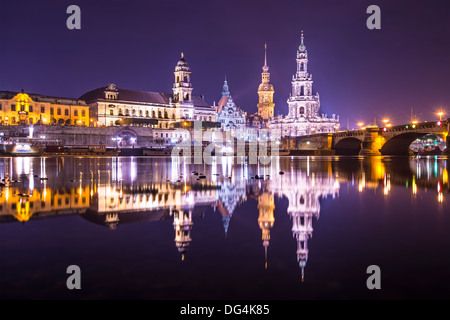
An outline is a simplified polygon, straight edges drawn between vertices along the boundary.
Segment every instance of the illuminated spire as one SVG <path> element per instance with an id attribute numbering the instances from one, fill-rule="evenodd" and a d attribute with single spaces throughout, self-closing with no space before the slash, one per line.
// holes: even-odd
<path id="1" fill-rule="evenodd" d="M 185 58 L 184 57 L 184 53 L 182 51 L 181 53 L 181 59 Z"/>
<path id="2" fill-rule="evenodd" d="M 263 68 L 262 68 L 264 72 L 266 72 L 270 69 L 269 68 L 267 65 L 267 45 L 265 42 L 265 59 Z"/>
<path id="3" fill-rule="evenodd" d="M 225 77 L 222 93 L 222 96 L 227 96 L 227 98 L 230 94 L 229 89 L 226 78 L 226 74 Z"/>
<path id="4" fill-rule="evenodd" d="M 299 47 L 299 52 L 306 52 L 306 46 L 304 44 L 304 34 L 302 29 L 301 34 L 301 43 Z"/>

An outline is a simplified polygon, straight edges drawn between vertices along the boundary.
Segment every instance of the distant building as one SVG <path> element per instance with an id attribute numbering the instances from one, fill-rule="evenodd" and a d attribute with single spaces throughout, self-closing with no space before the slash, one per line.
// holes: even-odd
<path id="1" fill-rule="evenodd" d="M 84 100 L 77 99 L 47 96 L 38 94 L 29 94 L 21 92 L 0 91 L 0 124 L 5 125 L 28 125 L 32 124 L 53 125 L 71 125 L 90 126 L 90 121 L 89 107 Z"/>
<path id="2" fill-rule="evenodd" d="M 223 87 L 222 96 L 218 104 L 215 108 L 217 113 L 216 121 L 221 123 L 221 129 L 225 131 L 234 130 L 244 130 L 245 126 L 245 119 L 246 113 L 241 110 L 235 103 L 230 93 L 228 85 L 225 79 Z"/>
<path id="3" fill-rule="evenodd" d="M 313 92 L 312 82 L 312 75 L 308 73 L 308 56 L 306 48 L 304 44 L 304 37 L 302 31 L 301 38 L 301 43 L 297 51 L 297 70 L 292 79 L 292 91 L 287 101 L 289 110 L 289 114 L 285 117 L 279 117 L 270 121 L 269 127 L 272 135 L 284 137 L 289 136 L 299 136 L 320 133 L 335 132 L 339 127 L 339 118 L 334 115 L 330 118 L 323 114 L 319 116 L 320 103 L 319 94 Z"/>
<path id="4" fill-rule="evenodd" d="M 190 69 L 183 55 L 175 67 L 174 76 L 175 79 L 171 93 L 152 92 L 117 88 L 116 84 L 110 84 L 105 87 L 95 89 L 82 95 L 81 99 L 85 100 L 90 107 L 92 115 L 96 120 L 100 126 L 131 125 L 148 126 L 161 129 L 172 129 L 174 123 L 186 120 L 198 120 L 210 122 L 215 122 L 216 113 L 214 108 L 204 100 L 202 96 L 192 96 L 193 89 L 190 77 L 191 73 Z"/>

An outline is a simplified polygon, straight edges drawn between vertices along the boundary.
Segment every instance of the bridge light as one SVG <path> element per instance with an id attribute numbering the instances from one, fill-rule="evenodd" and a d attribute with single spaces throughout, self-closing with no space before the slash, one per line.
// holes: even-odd
<path id="1" fill-rule="evenodd" d="M 407 125 L 404 127 L 407 129 L 410 127 Z"/>
<path id="2" fill-rule="evenodd" d="M 412 128 L 415 128 L 417 126 L 414 124 L 413 123 Z"/>
<path id="3" fill-rule="evenodd" d="M 444 114 L 444 112 L 442 111 L 440 111 L 436 114 L 438 115 L 440 119 L 439 120 L 440 123 L 442 119 L 442 117 Z"/>
<path id="4" fill-rule="evenodd" d="M 384 129 L 383 127 L 383 131 L 386 132 L 387 130 L 386 126 Z"/>
<path id="5" fill-rule="evenodd" d="M 441 126 L 442 124 L 441 120 L 440 122 L 439 120 L 437 123 L 437 126 Z"/>

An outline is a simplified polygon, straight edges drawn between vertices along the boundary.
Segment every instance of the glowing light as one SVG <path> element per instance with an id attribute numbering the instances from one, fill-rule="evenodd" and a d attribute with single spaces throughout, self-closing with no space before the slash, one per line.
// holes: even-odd
<path id="1" fill-rule="evenodd" d="M 384 195 L 388 195 L 391 189 L 390 179 L 390 175 L 385 174 L 384 181 L 383 180 L 384 190 Z"/>

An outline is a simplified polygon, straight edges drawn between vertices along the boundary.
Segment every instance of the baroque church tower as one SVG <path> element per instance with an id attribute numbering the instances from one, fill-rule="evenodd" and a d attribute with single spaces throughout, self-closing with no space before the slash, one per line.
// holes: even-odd
<path id="1" fill-rule="evenodd" d="M 189 66 L 184 58 L 184 54 L 181 52 L 181 57 L 177 64 L 175 68 L 174 74 L 175 80 L 173 87 L 173 102 L 180 112 L 178 116 L 184 119 L 192 119 L 194 114 L 194 107 L 193 103 L 192 94 L 193 89 L 190 78 L 191 72 Z"/>
<path id="2" fill-rule="evenodd" d="M 292 90 L 291 95 L 288 100 L 289 112 L 288 118 L 300 119 L 299 118 L 306 119 L 319 116 L 318 115 L 320 105 L 319 94 L 313 95 L 312 80 L 312 75 L 308 73 L 308 54 L 304 42 L 303 30 L 301 36 L 301 43 L 297 52 L 296 63 L 297 61 L 297 70 L 292 79 Z"/>
<path id="3" fill-rule="evenodd" d="M 258 109 L 258 115 L 264 120 L 268 120 L 274 116 L 274 108 L 275 104 L 273 102 L 274 88 L 272 84 L 270 84 L 270 73 L 268 72 L 269 68 L 267 64 L 267 44 L 265 44 L 265 62 L 263 68 L 262 77 L 262 81 L 258 88 L 258 92 L 259 102 L 257 105 Z"/>

